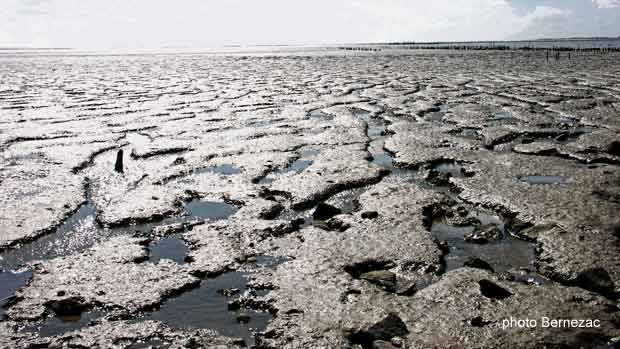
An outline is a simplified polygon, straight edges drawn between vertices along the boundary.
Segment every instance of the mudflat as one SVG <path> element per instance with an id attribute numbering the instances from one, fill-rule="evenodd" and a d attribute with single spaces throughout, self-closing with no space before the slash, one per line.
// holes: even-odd
<path id="1" fill-rule="evenodd" d="M 178 347 L 341 348 L 549 347 L 618 346 L 620 341 L 620 109 L 620 52 L 559 52 L 550 59 L 545 51 L 477 51 L 431 50 L 360 52 L 331 51 L 272 54 L 2 55 L 0 63 L 0 348 L 104 347 L 109 348 Z"/>

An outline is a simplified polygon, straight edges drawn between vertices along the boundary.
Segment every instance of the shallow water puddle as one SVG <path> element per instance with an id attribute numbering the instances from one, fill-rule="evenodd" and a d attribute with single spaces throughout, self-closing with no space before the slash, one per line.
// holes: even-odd
<path id="1" fill-rule="evenodd" d="M 431 167 L 431 169 L 440 173 L 449 174 L 455 178 L 462 178 L 466 176 L 466 172 L 462 165 L 454 161 L 446 160 L 445 161 L 441 161 L 434 163 Z"/>
<path id="2" fill-rule="evenodd" d="M 426 113 L 424 113 L 423 118 L 428 121 L 438 122 L 442 121 L 446 114 L 448 110 L 448 106 L 444 103 L 439 103 L 432 110 Z"/>
<path id="3" fill-rule="evenodd" d="M 240 272 L 229 272 L 214 278 L 203 280 L 199 287 L 167 300 L 157 309 L 138 317 L 135 321 L 150 320 L 160 321 L 173 328 L 181 329 L 202 328 L 215 329 L 223 335 L 240 338 L 250 345 L 254 344 L 254 331 L 263 331 L 273 316 L 267 312 L 252 309 L 245 306 L 242 300 L 252 294 L 264 297 L 270 290 L 255 290 L 247 287 L 248 278 L 252 270 Z M 43 337 L 56 336 L 88 326 L 107 315 L 104 310 L 96 309 L 80 313 L 51 317 L 42 322 L 25 327 L 21 331 L 30 332 L 36 332 Z M 256 256 L 252 268 L 274 268 L 288 260 L 286 257 Z"/>
<path id="4" fill-rule="evenodd" d="M 25 244 L 19 248 L 7 250 L 0 253 L 0 266 L 5 270 L 11 270 L 19 268 L 21 265 L 38 260 L 46 260 L 80 251 L 92 245 L 93 241 L 97 239 L 99 235 L 99 227 L 95 220 L 95 208 L 91 201 L 87 201 L 57 229 L 54 233 L 46 235 L 29 243 Z"/>
<path id="5" fill-rule="evenodd" d="M 588 134 L 593 132 L 593 129 L 589 127 L 575 127 L 560 133 L 557 137 L 554 138 L 554 142 L 560 144 L 566 144 L 571 143 L 576 141 L 583 135 Z"/>
<path id="6" fill-rule="evenodd" d="M 4 316 L 5 308 L 13 297 L 12 297 L 15 292 L 20 288 L 24 286 L 28 280 L 32 277 L 32 273 L 29 269 L 21 272 L 6 271 L 4 270 L 0 272 L 0 321 Z"/>
<path id="7" fill-rule="evenodd" d="M 262 256 L 257 256 L 255 257 L 257 266 L 268 268 L 274 268 L 281 264 L 282 264 L 289 260 L 289 258 L 282 256 L 270 256 L 260 255 Z"/>
<path id="8" fill-rule="evenodd" d="M 168 218 L 158 221 L 111 228 L 102 226 L 95 221 L 96 210 L 92 202 L 88 201 L 83 205 L 59 227 L 57 231 L 24 245 L 20 248 L 3 251 L 0 255 L 0 299 L 9 297 L 18 289 L 24 286 L 32 273 L 28 270 L 18 275 L 13 272 L 35 261 L 42 261 L 78 253 L 83 251 L 102 241 L 114 236 L 138 234 L 142 235 L 150 233 L 155 227 L 204 220 L 213 221 L 226 219 L 237 211 L 237 207 L 221 202 L 203 201 L 196 199 L 185 203 L 183 215 Z M 151 260 L 156 262 L 161 259 L 171 259 L 180 264 L 184 262 L 185 254 L 185 246 L 182 240 L 173 238 L 166 238 L 151 244 Z"/>
<path id="9" fill-rule="evenodd" d="M 384 148 L 385 140 L 387 136 L 387 122 L 381 118 L 371 118 L 370 112 L 359 108 L 353 108 L 352 111 L 354 115 L 366 122 L 367 126 L 366 132 L 371 141 L 367 148 L 372 157 L 370 162 L 386 170 L 390 171 L 390 176 L 394 176 L 411 180 L 416 172 L 412 170 L 405 169 L 397 167 L 394 164 L 393 154 L 392 154 Z"/>
<path id="10" fill-rule="evenodd" d="M 371 140 L 375 140 L 381 137 L 386 135 L 386 124 L 384 120 L 380 118 L 376 117 L 371 117 L 371 113 L 363 109 L 357 108 L 353 108 L 352 111 L 355 116 L 359 118 L 366 123 L 367 127 L 366 131 L 368 136 Z"/>
<path id="11" fill-rule="evenodd" d="M 315 149 L 308 149 L 300 152 L 300 158 L 288 164 L 285 168 L 276 170 L 270 173 L 266 176 L 262 178 L 258 181 L 258 184 L 263 185 L 273 183 L 277 179 L 284 176 L 293 175 L 298 174 L 304 171 L 308 168 L 314 163 L 313 158 L 320 154 L 320 151 Z"/>
<path id="12" fill-rule="evenodd" d="M 174 221 L 167 224 L 186 222 L 198 219 L 203 219 L 213 221 L 226 219 L 235 213 L 239 209 L 227 203 L 211 201 L 203 201 L 199 199 L 195 199 L 188 202 L 184 205 L 184 212 L 181 218 L 170 218 Z"/>
<path id="13" fill-rule="evenodd" d="M 313 161 L 309 160 L 302 159 L 298 159 L 293 162 L 289 165 L 287 167 L 283 172 L 283 174 L 293 172 L 298 173 L 302 172 L 306 169 L 312 165 Z"/>
<path id="14" fill-rule="evenodd" d="M 495 121 L 508 121 L 515 120 L 514 116 L 513 116 L 512 112 L 508 111 L 498 111 L 500 112 L 496 112 L 490 120 Z"/>
<path id="15" fill-rule="evenodd" d="M 247 281 L 248 273 L 238 272 L 229 272 L 215 278 L 204 280 L 198 288 L 164 302 L 158 310 L 145 315 L 144 319 L 161 321 L 173 328 L 183 329 L 188 328 L 207 328 L 216 330 L 223 335 L 242 338 L 249 346 L 254 343 L 254 331 L 261 331 L 265 329 L 272 315 L 266 312 L 249 309 L 238 309 L 230 304 L 236 294 L 242 295 L 247 292 L 251 292 L 247 287 Z"/>
<path id="16" fill-rule="evenodd" d="M 317 110 L 313 110 L 307 113 L 307 118 L 318 118 L 326 120 L 330 120 L 334 119 L 334 116 L 323 111 L 319 109 L 315 109 Z"/>
<path id="17" fill-rule="evenodd" d="M 511 152 L 515 144 L 514 142 L 508 142 L 506 143 L 498 144 L 494 146 L 493 147 L 493 151 L 498 152 Z"/>
<path id="18" fill-rule="evenodd" d="M 90 200 L 80 208 L 76 213 L 66 220 L 56 232 L 44 236 L 17 249 L 6 250 L 0 254 L 0 265 L 3 270 L 13 270 L 34 261 L 47 260 L 58 257 L 65 256 L 81 252 L 99 242 L 114 236 L 135 234 L 148 235 L 155 227 L 181 223 L 187 223 L 202 220 L 214 221 L 226 219 L 237 211 L 236 207 L 222 202 L 206 201 L 195 199 L 186 203 L 183 208 L 183 213 L 179 216 L 169 217 L 158 221 L 115 227 L 103 227 L 95 221 L 96 210 Z"/>
<path id="19" fill-rule="evenodd" d="M 311 158 L 316 156 L 320 154 L 320 150 L 316 149 L 304 149 L 300 154 L 302 158 Z"/>
<path id="20" fill-rule="evenodd" d="M 533 263 L 535 258 L 533 244 L 514 238 L 507 233 L 503 220 L 497 216 L 482 210 L 471 210 L 466 217 L 471 223 L 456 226 L 449 223 L 445 218 L 441 217 L 434 219 L 431 228 L 431 233 L 438 239 L 447 243 L 449 250 L 444 257 L 446 271 L 462 268 L 467 260 L 474 257 L 486 261 L 497 273 L 521 268 L 534 269 Z M 473 233 L 477 227 L 489 227 L 494 225 L 501 233 L 501 237 L 496 240 L 490 240 L 484 243 L 466 242 L 466 236 Z"/>
<path id="21" fill-rule="evenodd" d="M 547 175 L 530 175 L 528 176 L 517 176 L 516 179 L 520 181 L 528 183 L 532 185 L 544 185 L 563 184 L 567 184 L 571 181 L 570 177 L 563 176 Z"/>
<path id="22" fill-rule="evenodd" d="M 48 337 L 60 335 L 72 331 L 78 330 L 89 325 L 98 319 L 102 318 L 106 314 L 102 311 L 94 310 L 79 314 L 55 317 L 51 317 L 41 323 L 27 326 L 21 330 L 25 332 L 35 332 L 42 337 Z"/>
<path id="23" fill-rule="evenodd" d="M 340 209 L 343 214 L 347 214 L 355 212 L 359 209 L 359 199 L 362 194 L 369 188 L 365 187 L 361 187 L 340 192 L 332 197 L 325 202 Z"/>
<path id="24" fill-rule="evenodd" d="M 178 237 L 171 236 L 154 241 L 148 246 L 149 254 L 149 261 L 155 264 L 164 259 L 171 260 L 178 264 L 184 264 L 187 253 L 187 247 L 184 241 Z"/>
<path id="25" fill-rule="evenodd" d="M 455 136 L 463 138 L 475 140 L 479 140 L 483 138 L 482 137 L 479 133 L 481 129 L 472 127 L 464 127 L 462 128 L 457 128 L 449 131 L 449 133 Z"/>
<path id="26" fill-rule="evenodd" d="M 567 130 L 555 128 L 549 128 L 528 132 L 523 132 L 523 134 L 516 137 L 512 140 L 504 143 L 493 145 L 493 151 L 500 152 L 505 152 L 512 151 L 515 145 L 524 144 L 528 144 L 536 142 L 549 142 L 554 144 L 563 145 L 577 141 L 582 135 L 593 132 L 591 128 L 583 127 L 576 128 Z"/>
<path id="27" fill-rule="evenodd" d="M 206 173 L 213 173 L 228 176 L 241 173 L 243 170 L 233 164 L 221 164 L 219 165 L 215 165 L 195 170 L 193 173 L 195 175 Z"/>

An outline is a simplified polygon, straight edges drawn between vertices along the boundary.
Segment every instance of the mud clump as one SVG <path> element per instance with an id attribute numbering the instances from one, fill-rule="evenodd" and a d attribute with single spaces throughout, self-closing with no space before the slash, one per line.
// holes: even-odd
<path id="1" fill-rule="evenodd" d="M 361 217 L 364 219 L 368 219 L 370 220 L 378 218 L 379 216 L 378 212 L 374 211 L 366 211 L 361 213 Z"/>
<path id="2" fill-rule="evenodd" d="M 620 141 L 612 141 L 608 146 L 606 150 L 609 154 L 620 157 Z"/>
<path id="3" fill-rule="evenodd" d="M 282 204 L 277 203 L 261 211 L 259 216 L 261 219 L 270 220 L 276 219 L 278 216 L 285 208 Z"/>
<path id="4" fill-rule="evenodd" d="M 474 231 L 465 235 L 464 239 L 466 242 L 478 244 L 486 244 L 492 241 L 501 239 L 503 235 L 501 231 L 498 226 L 494 225 L 486 225 L 484 226 L 476 227 Z"/>
<path id="5" fill-rule="evenodd" d="M 355 278 L 359 278 L 362 274 L 374 271 L 381 270 L 387 270 L 394 267 L 396 265 L 391 261 L 384 261 L 370 260 L 350 265 L 345 267 L 345 271 Z"/>
<path id="6" fill-rule="evenodd" d="M 509 291 L 496 284 L 489 280 L 483 280 L 477 281 L 480 287 L 480 291 L 483 296 L 494 299 L 501 300 L 505 299 L 514 295 Z"/>
<path id="7" fill-rule="evenodd" d="M 620 294 L 615 292 L 615 284 L 606 270 L 601 267 L 590 269 L 580 272 L 574 282 L 574 284 L 585 289 L 591 290 L 598 293 L 606 295 L 612 298 L 618 298 Z"/>
<path id="8" fill-rule="evenodd" d="M 54 300 L 47 302 L 44 306 L 54 312 L 55 315 L 59 317 L 64 317 L 79 316 L 84 312 L 91 308 L 92 304 L 87 303 L 86 298 L 77 296 L 75 297 L 71 297 L 58 300 Z M 64 293 L 58 293 L 58 295 L 63 295 Z"/>
<path id="9" fill-rule="evenodd" d="M 485 261 L 479 258 L 475 257 L 470 257 L 464 262 L 464 266 L 474 268 L 485 270 L 492 272 L 494 272 L 494 269 Z"/>
<path id="10" fill-rule="evenodd" d="M 393 272 L 382 270 L 372 271 L 364 273 L 359 276 L 360 279 L 365 280 L 377 285 L 385 290 L 389 292 L 394 292 L 396 285 L 396 276 Z"/>
<path id="11" fill-rule="evenodd" d="M 324 221 L 342 213 L 342 211 L 338 208 L 328 204 L 324 203 L 319 203 L 315 209 L 313 213 L 313 217 L 315 220 Z"/>
<path id="12" fill-rule="evenodd" d="M 368 328 L 352 333 L 348 334 L 349 341 L 353 344 L 361 345 L 362 348 L 367 349 L 372 349 L 377 347 L 381 348 L 387 345 L 386 341 L 391 344 L 393 339 L 399 340 L 398 338 L 405 336 L 410 333 L 407 326 L 399 316 L 394 313 L 390 313 L 382 320 Z"/>

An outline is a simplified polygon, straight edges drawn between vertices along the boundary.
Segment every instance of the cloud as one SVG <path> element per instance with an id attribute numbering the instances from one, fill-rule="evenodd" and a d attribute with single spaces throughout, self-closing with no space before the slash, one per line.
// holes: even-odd
<path id="1" fill-rule="evenodd" d="M 620 0 L 592 0 L 593 3 L 599 8 L 608 9 L 613 8 L 620 7 Z"/>
<path id="2" fill-rule="evenodd" d="M 344 1 L 324 0 L 302 1 L 278 0 L 180 0 L 174 1 L 124 0 L 91 1 L 81 0 L 2 0 L 4 11 L 0 11 L 0 46 L 22 45 L 91 48 L 130 48 L 176 46 L 209 47 L 225 44 L 313 44 L 382 41 L 436 41 L 501 40 L 526 32 L 538 37 L 551 35 L 544 28 L 553 28 L 553 35 L 562 35 L 557 26 L 551 27 L 550 22 L 563 23 L 571 33 L 578 32 L 586 25 L 588 32 L 596 33 L 599 23 L 612 23 L 616 17 L 617 11 L 598 11 L 596 20 L 577 8 L 573 11 L 562 1 L 531 0 L 529 6 L 519 5 L 513 0 L 360 0 Z M 620 32 L 620 24 L 606 24 L 605 33 Z M 597 0 L 605 6 L 611 6 L 620 0 Z M 567 19 L 586 16 L 579 26 Z M 594 11 L 588 0 L 578 0 L 585 4 Z M 542 2 L 555 4 L 543 7 Z"/>
<path id="3" fill-rule="evenodd" d="M 568 16 L 570 11 L 547 6 L 538 6 L 528 12 L 521 14 L 513 7 L 509 1 L 493 0 L 444 0 L 422 1 L 390 0 L 385 1 L 371 0 L 359 0 L 354 4 L 367 13 L 369 18 L 373 18 L 382 24 L 380 29 L 374 33 L 374 41 L 399 40 L 434 41 L 487 40 L 500 40 L 526 29 L 537 22 L 549 17 L 558 16 Z"/>

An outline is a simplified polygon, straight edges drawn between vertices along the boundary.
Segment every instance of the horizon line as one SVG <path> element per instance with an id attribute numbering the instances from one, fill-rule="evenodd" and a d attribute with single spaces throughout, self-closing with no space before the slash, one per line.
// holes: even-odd
<path id="1" fill-rule="evenodd" d="M 47 47 L 25 46 L 0 46 L 0 51 L 8 51 L 13 50 L 18 51 L 41 50 L 89 50 L 126 49 L 130 50 L 141 49 L 149 50 L 152 49 L 202 49 L 225 48 L 262 47 L 299 47 L 303 46 L 316 47 L 351 45 L 414 45 L 437 44 L 460 44 L 483 43 L 506 42 L 537 42 L 560 41 L 577 41 L 582 40 L 586 41 L 605 40 L 616 40 L 620 39 L 620 35 L 617 36 L 586 36 L 582 37 L 578 36 L 568 37 L 553 37 L 529 39 L 507 40 L 486 40 L 456 41 L 396 41 L 374 42 L 354 42 L 348 43 L 344 42 L 338 43 L 308 43 L 304 44 L 300 43 L 295 44 L 289 43 L 267 44 L 224 44 L 214 45 L 210 47 L 190 46 L 186 45 L 182 46 L 168 45 L 157 47 L 104 47 L 100 48 L 88 47 Z"/>

